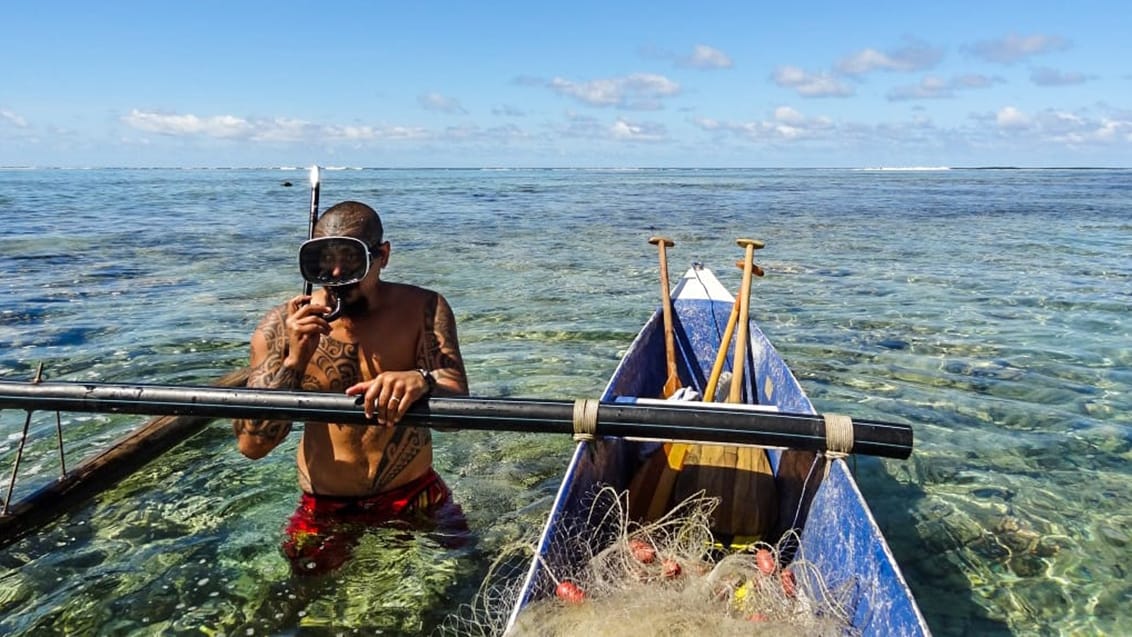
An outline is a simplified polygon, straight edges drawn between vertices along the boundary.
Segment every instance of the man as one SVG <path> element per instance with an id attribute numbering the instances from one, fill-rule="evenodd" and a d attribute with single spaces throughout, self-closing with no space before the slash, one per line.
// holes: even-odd
<path id="1" fill-rule="evenodd" d="M 366 416 L 375 419 L 378 427 L 307 422 L 298 449 L 299 484 L 304 494 L 288 526 L 283 548 L 298 573 L 322 573 L 346 561 L 362 526 L 426 516 L 460 526 L 459 507 L 451 503 L 449 490 L 432 467 L 431 433 L 427 428 L 394 427 L 414 402 L 429 395 L 467 395 L 468 387 L 452 310 L 441 294 L 411 285 L 382 281 L 380 271 L 387 266 L 391 250 L 377 212 L 365 204 L 349 201 L 330 207 L 318 221 L 312 238 L 300 250 L 300 264 L 306 279 L 327 286 L 311 295 L 300 295 L 268 312 L 252 335 L 249 387 L 338 392 L 360 397 Z M 293 423 L 267 420 L 237 420 L 233 423 L 240 451 L 249 458 L 260 459 L 287 437 Z M 329 322 L 327 316 L 339 302 L 341 317 Z"/>

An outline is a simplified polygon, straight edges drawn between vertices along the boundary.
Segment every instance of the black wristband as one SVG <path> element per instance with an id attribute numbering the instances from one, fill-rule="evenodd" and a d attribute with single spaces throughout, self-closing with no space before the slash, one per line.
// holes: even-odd
<path id="1" fill-rule="evenodd" d="M 432 371 L 422 368 L 418 368 L 417 370 L 426 381 L 428 388 L 428 394 L 431 395 L 435 389 L 437 381 Z"/>

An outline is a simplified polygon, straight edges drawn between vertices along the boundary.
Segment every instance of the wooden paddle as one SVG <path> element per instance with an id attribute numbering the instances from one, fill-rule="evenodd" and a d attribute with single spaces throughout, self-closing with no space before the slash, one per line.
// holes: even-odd
<path id="1" fill-rule="evenodd" d="M 749 318 L 750 288 L 754 263 L 754 250 L 763 248 L 764 244 L 757 240 L 741 238 L 736 241 L 738 245 L 745 248 L 744 268 L 739 301 L 738 331 L 733 359 L 733 374 L 728 401 L 734 403 L 742 402 L 742 384 L 749 339 Z"/>
<path id="2" fill-rule="evenodd" d="M 674 245 L 673 241 L 667 238 L 658 236 L 649 239 L 649 243 L 658 246 L 664 329 L 667 375 L 662 391 L 662 397 L 667 398 L 680 389 L 681 385 L 676 364 L 674 334 L 667 261 L 666 256 L 666 248 Z"/>
<path id="3" fill-rule="evenodd" d="M 704 394 L 704 400 L 708 402 L 714 401 L 718 385 L 726 359 L 739 314 L 740 303 L 735 301 L 723 334 Z M 761 267 L 752 264 L 752 270 L 753 274 L 760 277 L 764 276 L 764 272 Z M 745 266 L 743 261 L 737 261 L 735 265 L 742 270 Z"/>
<path id="4" fill-rule="evenodd" d="M 668 442 L 637 472 L 630 484 L 629 507 L 631 516 L 657 520 L 667 510 L 669 501 L 678 473 L 683 465 L 684 457 L 689 448 L 689 444 Z M 675 343 L 666 252 L 666 248 L 674 245 L 673 241 L 664 237 L 651 237 L 649 243 L 658 246 L 659 257 L 666 360 L 666 377 L 661 396 L 666 399 L 676 393 L 681 387 L 675 359 Z"/>

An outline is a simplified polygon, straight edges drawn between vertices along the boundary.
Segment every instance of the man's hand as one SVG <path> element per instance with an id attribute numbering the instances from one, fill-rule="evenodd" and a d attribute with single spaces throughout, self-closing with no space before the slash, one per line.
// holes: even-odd
<path id="1" fill-rule="evenodd" d="M 325 305 L 310 303 L 312 297 L 308 295 L 299 295 L 289 300 L 287 315 L 285 322 L 289 345 L 287 355 L 282 364 L 294 370 L 304 370 L 317 349 L 322 336 L 330 333 L 331 327 L 323 316 L 332 310 Z"/>
<path id="2" fill-rule="evenodd" d="M 364 395 L 362 401 L 367 419 L 376 417 L 378 423 L 385 426 L 392 426 L 399 422 L 413 403 L 429 393 L 430 386 L 422 374 L 415 370 L 383 372 L 371 380 L 358 383 L 346 389 L 346 394 L 351 396 Z"/>

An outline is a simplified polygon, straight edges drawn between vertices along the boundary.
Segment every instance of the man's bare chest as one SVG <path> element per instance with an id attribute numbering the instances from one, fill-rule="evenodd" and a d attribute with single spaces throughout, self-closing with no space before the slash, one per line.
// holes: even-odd
<path id="1" fill-rule="evenodd" d="M 417 367 L 418 351 L 416 340 L 408 338 L 366 339 L 356 342 L 341 340 L 328 335 L 320 339 L 319 345 L 307 368 L 307 382 L 324 391 L 342 391 L 355 383 L 371 379 L 385 371 L 413 369 Z"/>

